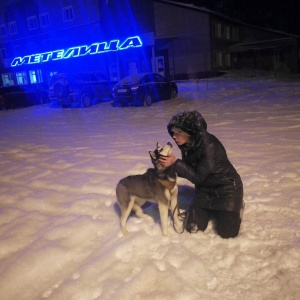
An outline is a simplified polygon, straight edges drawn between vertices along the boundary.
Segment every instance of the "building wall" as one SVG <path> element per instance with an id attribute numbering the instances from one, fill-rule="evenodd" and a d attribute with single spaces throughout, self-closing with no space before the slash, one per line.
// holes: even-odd
<path id="1" fill-rule="evenodd" d="M 299 40 L 286 45 L 282 44 L 272 48 L 257 52 L 252 50 L 231 52 L 230 47 L 235 44 L 274 39 L 279 39 L 287 35 L 245 25 L 217 15 L 211 12 L 180 4 L 161 1 L 137 0 L 28 0 L 24 1 L 16 0 L 2 0 L 0 4 L 0 73 L 5 75 L 5 83 L 16 84 L 17 74 L 19 79 L 27 74 L 28 78 L 23 80 L 22 84 L 31 83 L 36 79 L 40 83 L 47 83 L 51 75 L 56 72 L 79 72 L 94 71 L 101 72 L 110 79 L 115 81 L 131 73 L 156 70 L 156 59 L 164 58 L 164 75 L 176 79 L 199 78 L 214 75 L 218 70 L 247 67 L 251 68 L 279 69 L 295 71 L 299 70 Z M 78 46 L 124 38 L 135 35 L 144 35 L 146 41 L 141 48 L 91 55 L 75 58 L 21 66 L 10 68 L 10 62 L 14 57 L 46 52 Z M 32 29 L 29 24 L 37 26 Z M 12 28 L 17 31 L 11 33 Z M 72 10 L 68 11 L 71 6 Z"/>
<path id="2" fill-rule="evenodd" d="M 151 38 L 147 38 L 142 48 L 137 49 L 131 49 L 117 53 L 112 52 L 54 61 L 44 63 L 18 66 L 11 69 L 10 63 L 14 57 L 23 57 L 27 55 L 52 51 L 99 42 L 109 42 L 116 39 L 123 40 L 129 36 L 144 34 L 149 35 L 149 31 L 154 30 L 153 5 L 152 1 L 142 0 L 131 0 L 131 6 L 128 0 L 111 1 L 101 0 L 75 0 L 65 1 L 55 0 L 23 1 L 5 0 L 1 2 L 0 25 L 15 21 L 17 28 L 16 34 L 10 34 L 0 37 L 0 49 L 5 49 L 3 63 L 0 67 L 1 73 L 27 73 L 32 71 L 41 74 L 39 79 L 44 82 L 48 82 L 52 74 L 56 72 L 81 72 L 94 71 L 101 72 L 110 79 L 115 81 L 133 71 L 133 64 L 138 72 L 147 71 L 151 66 L 151 59 L 153 43 L 151 45 Z M 28 25 L 28 18 L 35 19 L 36 28 L 30 29 Z M 42 27 L 41 17 L 47 18 L 47 25 Z M 22 82 L 30 83 L 30 77 Z"/>
<path id="3" fill-rule="evenodd" d="M 231 69 L 257 69 L 269 71 L 278 71 L 297 72 L 299 68 L 298 66 L 299 62 L 298 52 L 299 46 L 296 37 L 292 37 L 287 34 L 247 25 L 232 21 L 216 16 L 212 16 L 212 38 L 213 60 L 213 68 L 222 70 Z"/>
<path id="4" fill-rule="evenodd" d="M 189 78 L 198 77 L 204 74 L 211 73 L 211 49 L 210 40 L 211 36 L 210 25 L 210 18 L 209 14 L 200 12 L 186 8 L 160 3 L 155 3 L 154 9 L 155 21 L 155 36 L 157 43 L 156 48 L 158 52 L 163 49 L 168 49 L 170 64 L 175 78 Z"/>

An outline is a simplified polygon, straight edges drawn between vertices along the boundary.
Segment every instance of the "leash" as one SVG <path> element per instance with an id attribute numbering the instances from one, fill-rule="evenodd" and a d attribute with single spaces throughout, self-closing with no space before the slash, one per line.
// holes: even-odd
<path id="1" fill-rule="evenodd" d="M 181 213 L 179 211 L 178 202 L 175 207 L 173 212 L 172 213 L 172 224 L 174 229 L 176 233 L 181 234 L 185 231 L 185 229 L 189 213 L 190 212 L 185 211 Z M 177 208 L 178 210 L 178 216 L 181 222 L 182 220 L 183 222 L 183 228 L 181 232 L 178 232 L 175 226 L 174 216 L 176 212 Z"/>

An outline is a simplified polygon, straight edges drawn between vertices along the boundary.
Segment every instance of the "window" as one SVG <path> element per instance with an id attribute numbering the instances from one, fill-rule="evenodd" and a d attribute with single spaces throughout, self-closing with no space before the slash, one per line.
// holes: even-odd
<path id="1" fill-rule="evenodd" d="M 7 32 L 6 25 L 0 25 L 0 37 L 2 37 L 7 36 Z"/>
<path id="2" fill-rule="evenodd" d="M 138 73 L 137 66 L 136 62 L 132 62 L 128 63 L 128 74 L 130 75 L 134 75 Z"/>
<path id="3" fill-rule="evenodd" d="M 13 22 L 9 22 L 8 25 L 9 34 L 12 35 L 17 34 L 17 25 L 16 21 L 11 21 Z"/>
<path id="4" fill-rule="evenodd" d="M 17 84 L 22 85 L 28 84 L 28 81 L 26 72 L 17 72 L 16 74 Z"/>
<path id="5" fill-rule="evenodd" d="M 62 10 L 63 14 L 63 21 L 65 22 L 72 21 L 74 19 L 73 12 L 73 7 L 71 6 L 66 6 L 68 7 L 64 7 Z"/>
<path id="6" fill-rule="evenodd" d="M 36 16 L 32 16 L 27 18 L 28 26 L 29 30 L 34 30 L 38 28 L 38 25 Z"/>
<path id="7" fill-rule="evenodd" d="M 223 57 L 222 52 L 216 52 L 215 55 L 215 67 L 221 67 L 223 64 Z"/>
<path id="8" fill-rule="evenodd" d="M 42 27 L 46 27 L 50 25 L 49 20 L 49 14 L 47 13 L 42 13 L 44 14 L 40 14 L 39 19 L 40 17 L 40 26 Z"/>
<path id="9" fill-rule="evenodd" d="M 6 49 L 5 48 L 1 48 L 0 51 L 0 58 L 1 62 L 5 62 L 3 61 L 7 58 Z"/>
<path id="10" fill-rule="evenodd" d="M 232 30 L 232 40 L 235 41 L 239 41 L 239 32 L 237 28 L 233 27 Z"/>
<path id="11" fill-rule="evenodd" d="M 231 65 L 231 57 L 230 53 L 225 53 L 224 58 L 224 62 L 226 67 L 230 67 Z"/>
<path id="12" fill-rule="evenodd" d="M 0 77 L 2 77 L 2 81 L 4 86 L 8 86 L 16 84 L 14 82 L 13 74 L 11 73 L 5 73 Z"/>
<path id="13" fill-rule="evenodd" d="M 228 40 L 232 40 L 237 41 L 238 39 L 238 32 L 237 28 L 231 27 L 233 26 L 223 24 L 218 22 L 214 22 L 213 25 L 213 36 L 217 38 L 220 38 Z"/>
<path id="14" fill-rule="evenodd" d="M 50 78 L 54 76 L 56 73 L 57 75 L 57 71 L 52 72 L 51 70 L 49 73 Z"/>
<path id="15" fill-rule="evenodd" d="M 230 26 L 225 26 L 225 39 L 230 40 L 231 36 L 230 31 Z"/>
<path id="16" fill-rule="evenodd" d="M 221 38 L 222 36 L 222 27 L 220 23 L 214 23 L 213 28 L 213 33 L 214 37 L 216 37 Z"/>
<path id="17" fill-rule="evenodd" d="M 40 69 L 36 70 L 31 70 L 29 71 L 30 83 L 33 84 L 43 82 L 42 77 L 42 73 Z"/>
<path id="18" fill-rule="evenodd" d="M 14 45 L 14 48 L 13 46 L 15 56 L 19 56 L 20 54 L 21 49 L 20 45 Z"/>
<path id="19" fill-rule="evenodd" d="M 224 53 L 220 51 L 219 52 L 215 52 L 214 57 L 214 61 L 215 67 L 230 67 L 231 65 L 231 54 L 229 53 Z"/>

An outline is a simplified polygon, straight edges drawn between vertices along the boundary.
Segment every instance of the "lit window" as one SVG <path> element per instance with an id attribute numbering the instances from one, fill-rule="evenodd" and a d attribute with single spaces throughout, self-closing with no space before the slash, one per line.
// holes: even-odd
<path id="1" fill-rule="evenodd" d="M 32 84 L 37 83 L 37 79 L 36 72 L 34 71 L 29 71 L 30 81 Z"/>
<path id="2" fill-rule="evenodd" d="M 13 74 L 11 73 L 5 73 L 1 75 L 3 84 L 4 86 L 8 86 L 16 84 L 14 82 Z"/>
<path id="3" fill-rule="evenodd" d="M 28 26 L 29 30 L 34 30 L 38 28 L 38 25 L 36 16 L 32 16 L 27 18 Z"/>
<path id="4" fill-rule="evenodd" d="M 28 81 L 26 72 L 17 72 L 16 74 L 17 84 L 21 85 L 28 84 Z"/>
<path id="5" fill-rule="evenodd" d="M 46 27 L 50 25 L 49 20 L 49 14 L 47 13 L 42 13 L 44 14 L 40 14 L 39 19 L 40 17 L 40 26 L 42 27 Z"/>
<path id="6" fill-rule="evenodd" d="M 42 78 L 42 73 L 40 69 L 36 70 L 31 70 L 29 71 L 30 83 L 33 84 L 38 83 L 43 81 Z"/>
<path id="7" fill-rule="evenodd" d="M 63 20 L 64 22 L 71 21 L 74 19 L 73 13 L 73 9 L 72 6 L 66 6 L 68 7 L 64 7 L 62 10 L 63 14 Z"/>
<path id="8" fill-rule="evenodd" d="M 6 25 L 0 25 L 0 37 L 2 37 L 7 36 L 7 32 Z"/>
<path id="9" fill-rule="evenodd" d="M 9 34 L 12 35 L 17 34 L 17 26 L 16 21 L 11 21 L 13 22 L 9 22 L 8 25 Z"/>

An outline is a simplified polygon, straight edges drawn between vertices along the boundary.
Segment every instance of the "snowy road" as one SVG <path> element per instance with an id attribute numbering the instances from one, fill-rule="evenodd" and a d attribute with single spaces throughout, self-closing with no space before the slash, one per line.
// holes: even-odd
<path id="1" fill-rule="evenodd" d="M 100 299 L 145 300 L 197 300 L 232 299 L 295 300 L 300 298 L 300 204 L 299 200 L 300 190 L 300 83 L 258 78 L 239 80 L 201 80 L 198 87 L 195 82 L 179 82 L 179 97 L 173 100 L 156 103 L 148 108 L 140 107 L 114 108 L 107 102 L 84 109 L 63 109 L 50 104 L 0 112 L 0 298 L 4 300 L 33 300 L 37 299 L 74 300 Z M 198 109 L 208 122 L 208 131 L 216 135 L 225 145 L 229 158 L 241 175 L 244 183 L 246 208 L 240 236 L 235 239 L 223 240 L 215 234 L 211 225 L 204 233 L 178 235 L 171 228 L 169 237 L 162 237 L 156 206 L 149 207 L 146 212 L 154 218 L 139 219 L 133 216 L 128 219 L 129 236 L 121 236 L 118 210 L 115 204 L 115 187 L 119 179 L 127 175 L 142 173 L 151 166 L 148 151 L 154 149 L 157 141 L 163 144 L 170 140 L 165 127 L 173 113 L 185 109 Z M 187 208 L 192 195 L 192 184 L 180 178 L 180 207 Z M 180 155 L 176 147 L 175 154 Z"/>

